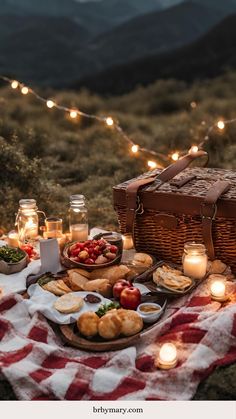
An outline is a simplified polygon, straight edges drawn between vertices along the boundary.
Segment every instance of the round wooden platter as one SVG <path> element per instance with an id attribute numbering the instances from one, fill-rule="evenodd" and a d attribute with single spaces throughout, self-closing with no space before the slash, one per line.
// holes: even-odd
<path id="1" fill-rule="evenodd" d="M 167 303 L 167 299 L 163 296 L 161 297 L 155 298 L 155 302 L 156 302 L 163 306 L 162 316 L 153 324 L 144 324 L 144 327 L 142 331 L 132 336 L 126 337 L 121 337 L 114 340 L 106 341 L 98 336 L 98 337 L 91 339 L 87 339 L 82 336 L 79 332 L 75 323 L 68 325 L 60 325 L 59 328 L 61 335 L 62 339 L 70 346 L 75 347 L 80 349 L 94 352 L 113 351 L 123 349 L 136 344 L 143 335 L 153 328 L 162 317 L 165 311 Z M 154 301 L 153 297 L 151 301 Z"/>

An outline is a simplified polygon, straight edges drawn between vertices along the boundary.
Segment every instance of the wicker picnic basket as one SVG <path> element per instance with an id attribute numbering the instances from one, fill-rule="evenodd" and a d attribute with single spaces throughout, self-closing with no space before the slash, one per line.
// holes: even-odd
<path id="1" fill-rule="evenodd" d="M 160 259 L 176 263 L 181 263 L 184 246 L 187 241 L 197 241 L 205 243 L 210 260 L 218 258 L 231 266 L 234 273 L 236 273 L 236 172 L 231 170 L 193 167 L 187 168 L 194 159 L 207 156 L 207 152 L 202 151 L 184 156 L 178 161 L 162 171 L 158 169 L 151 171 L 136 178 L 123 183 L 113 188 L 114 202 L 114 207 L 117 213 L 122 234 L 132 233 L 136 250 L 152 254 Z"/>

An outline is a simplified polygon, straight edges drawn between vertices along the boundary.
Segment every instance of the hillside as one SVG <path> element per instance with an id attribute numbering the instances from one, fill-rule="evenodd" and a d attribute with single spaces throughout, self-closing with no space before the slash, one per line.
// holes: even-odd
<path id="1" fill-rule="evenodd" d="M 160 53 L 177 48 L 183 45 L 191 43 L 220 21 L 222 17 L 221 13 L 211 8 L 196 4 L 192 2 L 183 3 L 160 12 L 154 12 L 135 18 L 105 34 L 97 37 L 94 41 L 89 43 L 79 54 L 80 62 L 85 62 L 93 57 L 94 64 L 93 69 L 101 69 L 113 65 L 130 62 L 135 59 L 144 57 L 153 53 Z M 87 72 L 91 71 L 88 65 Z"/>
<path id="2" fill-rule="evenodd" d="M 137 60 L 129 64 L 111 68 L 93 77 L 84 79 L 75 85 L 77 88 L 84 86 L 96 92 L 114 94 L 118 94 L 132 90 L 137 85 L 147 85 L 154 82 L 157 78 L 167 78 L 171 77 L 190 82 L 196 79 L 214 77 L 221 74 L 229 68 L 236 69 L 236 14 L 226 18 L 207 34 L 193 44 L 182 48 L 167 54 L 155 55 L 149 57 L 145 59 Z"/>

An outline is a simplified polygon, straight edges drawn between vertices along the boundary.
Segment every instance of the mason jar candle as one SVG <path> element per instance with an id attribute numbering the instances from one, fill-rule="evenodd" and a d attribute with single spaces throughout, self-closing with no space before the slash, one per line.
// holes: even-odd
<path id="1" fill-rule="evenodd" d="M 204 245 L 199 243 L 193 242 L 187 242 L 184 247 L 183 262 L 183 267 L 184 275 L 196 279 L 203 279 L 206 274 L 207 270 L 208 258 L 206 253 L 206 249 Z"/>

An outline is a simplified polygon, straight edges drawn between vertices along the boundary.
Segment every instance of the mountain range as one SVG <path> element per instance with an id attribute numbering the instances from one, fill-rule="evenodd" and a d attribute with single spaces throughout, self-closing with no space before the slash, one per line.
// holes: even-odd
<path id="1" fill-rule="evenodd" d="M 190 82 L 196 79 L 203 79 L 215 77 L 229 70 L 236 70 L 236 14 L 227 17 L 220 23 L 200 39 L 192 44 L 176 50 L 172 52 L 159 55 L 153 55 L 143 59 L 135 61 L 129 64 L 111 68 L 92 77 L 82 80 L 73 87 L 75 88 L 86 87 L 101 94 L 119 94 L 130 91 L 138 85 L 145 86 L 152 83 L 158 79 L 174 78 Z"/>
<path id="2" fill-rule="evenodd" d="M 1 0 L 0 9 L 0 72 L 20 79 L 30 83 L 60 87 L 81 85 L 81 79 L 87 86 L 96 86 L 94 79 L 101 80 L 101 86 L 109 85 L 110 74 L 114 74 L 129 72 L 138 62 L 143 69 L 153 61 L 157 62 L 155 72 L 151 68 L 141 77 L 140 81 L 150 78 L 150 71 L 154 75 L 165 74 L 164 63 L 168 63 L 178 50 L 194 42 L 209 31 L 227 15 L 236 11 L 236 0 L 197 0 L 190 1 L 172 0 L 106 0 L 82 2 L 75 0 Z M 132 80 L 130 86 L 137 82 L 138 74 Z M 107 83 L 102 82 L 107 78 Z"/>

